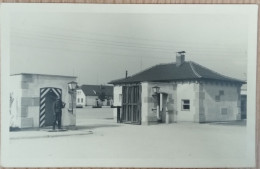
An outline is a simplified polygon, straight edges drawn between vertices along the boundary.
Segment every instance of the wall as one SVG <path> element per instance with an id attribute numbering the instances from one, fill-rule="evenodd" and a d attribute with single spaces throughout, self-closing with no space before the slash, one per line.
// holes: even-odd
<path id="1" fill-rule="evenodd" d="M 158 108 L 155 103 L 156 102 L 156 98 L 155 98 L 152 87 L 156 86 L 160 87 L 160 92 L 166 94 L 167 94 L 166 103 L 166 105 L 165 110 L 166 108 L 165 121 L 167 123 L 171 123 L 176 121 L 176 108 L 177 108 L 175 103 L 177 98 L 176 88 L 176 84 L 170 83 L 157 83 L 147 82 L 143 82 L 141 83 L 142 87 L 142 124 L 146 125 L 147 124 L 152 124 L 157 122 L 158 116 Z"/>
<path id="2" fill-rule="evenodd" d="M 66 103 L 66 107 L 62 111 L 62 126 L 76 126 L 76 109 L 74 109 L 74 113 L 69 112 L 68 109 L 71 109 L 71 97 L 68 91 L 67 87 L 67 83 L 71 81 L 75 81 L 76 79 L 75 77 L 57 76 L 48 75 L 28 74 L 23 74 L 21 75 L 15 75 L 11 76 L 11 84 L 13 84 L 15 88 L 12 89 L 11 93 L 14 92 L 17 97 L 17 100 L 19 100 L 16 108 L 17 110 L 15 113 L 17 117 L 15 121 L 17 127 L 22 128 L 35 127 L 39 127 L 39 112 L 40 92 L 40 88 L 49 87 L 54 87 L 62 89 L 62 100 Z M 76 100 L 76 97 L 74 97 L 74 104 Z M 76 104 L 72 105 L 75 107 Z"/>
<path id="3" fill-rule="evenodd" d="M 83 93 L 82 89 L 78 89 L 77 91 L 76 98 L 76 104 L 78 105 L 85 106 L 86 104 L 86 98 L 84 92 Z"/>
<path id="4" fill-rule="evenodd" d="M 240 120 L 241 116 L 240 109 L 241 104 L 240 93 L 240 86 L 238 85 L 233 85 L 225 83 L 221 84 L 222 83 L 204 83 L 202 84 L 201 85 L 201 91 L 205 93 L 205 98 L 203 102 L 204 107 L 205 111 L 205 120 L 203 120 L 207 122 L 212 121 L 225 121 L 236 120 Z M 216 97 L 219 97 L 219 100 L 216 101 Z"/>
<path id="5" fill-rule="evenodd" d="M 199 88 L 199 84 L 195 82 L 181 82 L 177 84 L 177 102 L 176 100 L 177 108 L 177 121 L 188 121 L 192 122 L 196 121 L 195 118 L 195 114 L 199 112 L 195 110 L 198 106 L 199 97 L 195 94 L 198 92 Z M 182 101 L 184 100 L 189 100 L 190 104 L 190 109 L 188 110 L 184 110 L 182 107 Z"/>
<path id="6" fill-rule="evenodd" d="M 21 82 L 22 77 L 20 76 L 10 76 L 10 96 L 10 106 L 9 104 L 10 112 L 9 110 L 10 118 L 10 127 L 16 128 L 14 127 L 20 127 L 21 125 L 21 117 L 22 119 L 21 112 L 21 99 L 22 95 Z"/>

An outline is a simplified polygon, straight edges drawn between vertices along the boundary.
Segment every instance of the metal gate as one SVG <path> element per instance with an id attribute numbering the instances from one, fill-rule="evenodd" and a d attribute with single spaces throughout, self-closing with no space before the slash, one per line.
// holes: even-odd
<path id="1" fill-rule="evenodd" d="M 53 111 L 52 109 L 53 103 L 56 99 L 58 97 L 62 98 L 62 90 L 59 88 L 45 87 L 47 88 L 41 88 L 40 91 L 40 109 L 39 122 L 39 126 L 42 127 L 46 126 L 50 126 L 52 125 L 54 116 L 53 115 Z"/>
<path id="2" fill-rule="evenodd" d="M 126 86 L 123 86 L 122 97 L 123 95 L 122 104 L 122 119 L 121 119 L 123 123 L 141 124 L 141 85 L 130 85 Z"/>

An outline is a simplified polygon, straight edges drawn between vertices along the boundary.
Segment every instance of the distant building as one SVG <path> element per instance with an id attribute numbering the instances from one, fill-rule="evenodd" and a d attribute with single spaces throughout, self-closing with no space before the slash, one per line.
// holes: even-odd
<path id="1" fill-rule="evenodd" d="M 242 84 L 241 91 L 241 119 L 247 119 L 247 86 L 245 83 L 243 86 Z"/>
<path id="2" fill-rule="evenodd" d="M 114 111 L 114 118 L 121 121 L 122 123 L 143 124 L 148 124 L 161 122 L 164 123 L 168 123 L 184 121 L 204 123 L 202 122 L 222 121 L 241 120 L 241 100 L 240 93 L 241 85 L 245 83 L 244 81 L 228 77 L 220 74 L 196 63 L 191 61 L 185 61 L 185 52 L 178 52 L 176 58 L 176 63 L 162 64 L 156 65 L 129 77 L 111 81 L 110 84 L 114 84 L 114 106 L 118 106 Z"/>
<path id="3" fill-rule="evenodd" d="M 66 103 L 66 107 L 62 111 L 62 126 L 70 127 L 76 125 L 76 112 L 73 113 L 69 111 L 72 107 L 71 100 L 71 96 L 68 92 L 67 84 L 72 81 L 76 81 L 76 76 L 70 76 L 52 75 L 40 74 L 23 73 L 19 74 L 10 75 L 10 128 L 35 128 L 52 126 L 54 120 L 53 111 L 53 103 L 58 96 Z M 75 107 L 75 103 L 73 106 Z"/>
<path id="4" fill-rule="evenodd" d="M 78 107 L 83 106 L 98 106 L 96 105 L 105 106 L 109 106 L 113 104 L 113 86 L 99 85 L 83 85 L 78 89 L 77 90 L 77 94 L 76 103 Z"/>

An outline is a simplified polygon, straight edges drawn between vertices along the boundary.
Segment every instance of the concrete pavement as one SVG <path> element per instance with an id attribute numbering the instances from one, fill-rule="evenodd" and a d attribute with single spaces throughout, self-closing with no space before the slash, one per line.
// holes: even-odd
<path id="1" fill-rule="evenodd" d="M 81 135 L 86 135 L 93 134 L 93 129 L 101 127 L 108 127 L 112 125 L 118 125 L 116 124 L 109 124 L 111 123 L 115 123 L 110 119 L 113 117 L 111 108 L 93 109 L 90 107 L 86 107 L 81 109 L 77 109 L 77 125 L 73 127 L 62 127 L 67 130 L 60 131 L 56 130 L 55 132 L 52 132 L 52 127 L 40 128 L 31 128 L 27 129 L 17 130 L 10 132 L 9 133 L 9 137 L 11 140 L 18 139 L 30 139 L 54 137 L 74 136 Z M 100 119 L 97 121 L 93 121 L 93 119 Z"/>
<path id="2" fill-rule="evenodd" d="M 126 125 L 122 124 L 116 123 L 113 119 L 112 109 L 110 108 L 94 109 L 87 107 L 82 109 L 77 109 L 77 126 L 67 128 L 66 130 L 60 131 L 52 132 L 51 127 L 40 129 L 29 129 L 14 131 L 10 132 L 9 138 L 13 140 L 16 139 L 30 139 L 54 137 L 74 136 L 83 135 L 89 135 L 96 131 L 96 129 L 101 128 L 119 127 L 120 126 L 122 127 Z M 246 120 L 240 120 L 242 121 L 227 122 L 223 122 L 207 123 L 205 124 L 209 126 L 207 127 L 214 126 L 246 126 Z M 188 126 L 193 125 L 191 126 L 202 127 L 203 124 L 189 124 Z M 174 123 L 175 127 L 180 126 L 182 126 L 182 124 L 178 125 Z M 147 128 L 144 125 L 143 128 Z M 152 129 L 152 126 L 148 127 Z"/>
<path id="3" fill-rule="evenodd" d="M 47 167 L 82 167 L 86 166 L 93 167 L 155 167 L 203 167 L 208 166 L 223 167 L 248 166 L 247 154 L 248 155 L 247 129 L 244 122 L 239 124 L 237 122 L 229 123 L 207 123 L 203 124 L 193 123 L 184 123 L 161 124 L 145 126 L 124 124 L 118 124 L 112 119 L 113 115 L 112 110 L 107 108 L 97 109 L 84 108 L 77 110 L 77 129 L 58 132 L 48 132 L 51 128 L 45 129 L 10 132 L 10 140 L 7 148 L 9 153 L 6 158 L 10 160 L 11 166 L 23 166 L 34 167 L 38 166 Z"/>

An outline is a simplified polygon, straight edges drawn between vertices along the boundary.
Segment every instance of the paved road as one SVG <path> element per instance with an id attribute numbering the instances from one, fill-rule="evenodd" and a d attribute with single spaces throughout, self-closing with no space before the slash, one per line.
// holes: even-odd
<path id="1" fill-rule="evenodd" d="M 11 147 L 10 152 L 11 159 L 17 164 L 32 165 L 32 161 L 46 166 L 114 166 L 165 167 L 178 167 L 183 166 L 188 167 L 215 166 L 238 166 L 246 163 L 246 126 L 236 126 L 216 125 L 187 123 L 163 124 L 147 126 L 120 124 L 115 123 L 112 119 L 112 109 L 109 108 L 95 109 L 84 108 L 77 111 L 79 127 L 80 130 L 86 130 L 94 132 L 89 135 L 34 139 L 12 140 L 10 142 Z"/>

